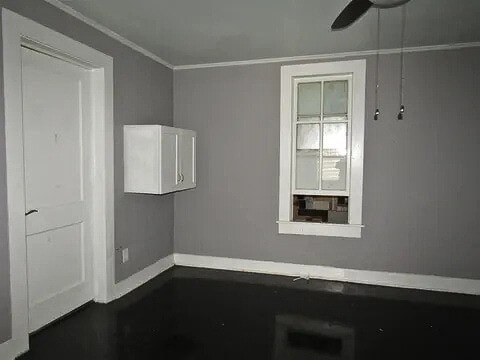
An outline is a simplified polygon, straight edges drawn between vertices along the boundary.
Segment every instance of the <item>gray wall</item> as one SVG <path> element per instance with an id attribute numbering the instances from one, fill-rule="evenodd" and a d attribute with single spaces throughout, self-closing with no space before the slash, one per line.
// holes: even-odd
<path id="1" fill-rule="evenodd" d="M 399 55 L 381 56 L 380 108 L 383 116 L 377 123 L 372 120 L 374 108 L 374 57 L 367 60 L 367 105 L 363 212 L 365 228 L 361 239 L 281 235 L 277 233 L 279 153 L 280 64 L 271 64 L 174 71 L 174 126 L 190 128 L 198 132 L 198 185 L 196 190 L 177 194 L 175 198 L 175 252 L 192 254 L 322 265 L 346 268 L 473 278 L 480 279 L 480 191 L 480 172 L 478 156 L 480 152 L 480 48 L 449 51 L 438 51 L 406 54 L 406 118 L 402 123 L 394 120 L 398 111 Z"/>
<path id="2" fill-rule="evenodd" d="M 115 270 L 116 281 L 122 280 L 167 255 L 171 254 L 173 249 L 173 195 L 161 196 L 123 194 L 123 134 L 122 125 L 127 124 L 162 124 L 171 125 L 173 120 L 172 108 L 173 82 L 173 74 L 171 70 L 138 53 L 48 4 L 37 0 L 0 0 L 0 5 L 47 26 L 113 57 L 114 65 L 115 187 L 115 247 L 130 247 L 130 261 L 124 264 L 120 263 L 120 254 L 117 255 Z M 0 103 L 0 325 L 0 343 L 11 337 L 10 310 L 8 240 L 5 171 L 4 112 L 2 99 Z M 3 71 L 1 77 L 0 88 L 3 92 Z"/>

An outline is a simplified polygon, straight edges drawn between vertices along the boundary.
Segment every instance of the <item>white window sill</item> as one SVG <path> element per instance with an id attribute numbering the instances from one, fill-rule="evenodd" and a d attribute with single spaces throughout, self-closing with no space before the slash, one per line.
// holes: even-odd
<path id="1" fill-rule="evenodd" d="M 325 236 L 342 237 L 351 238 L 361 238 L 361 232 L 364 225 L 348 224 L 340 224 L 318 223 L 303 222 L 283 221 L 277 221 L 278 225 L 278 230 L 280 234 L 289 234 L 306 235 Z"/>

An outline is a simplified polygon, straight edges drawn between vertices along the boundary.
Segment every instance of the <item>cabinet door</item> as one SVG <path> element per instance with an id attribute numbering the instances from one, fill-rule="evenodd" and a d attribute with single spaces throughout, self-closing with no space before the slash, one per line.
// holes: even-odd
<path id="1" fill-rule="evenodd" d="M 180 155 L 180 162 L 181 166 L 180 175 L 181 180 L 180 187 L 181 189 L 185 189 L 194 188 L 196 185 L 195 161 L 196 153 L 195 143 L 196 141 L 196 134 L 194 131 L 186 130 L 181 130 L 179 139 L 180 141 L 180 145 L 179 149 Z"/>
<path id="2" fill-rule="evenodd" d="M 167 131 L 161 131 L 161 137 L 160 141 L 161 145 L 161 165 L 160 169 L 161 189 L 160 193 L 166 193 L 179 190 L 180 182 L 181 178 L 180 177 L 179 150 L 179 135 L 174 131 Z"/>

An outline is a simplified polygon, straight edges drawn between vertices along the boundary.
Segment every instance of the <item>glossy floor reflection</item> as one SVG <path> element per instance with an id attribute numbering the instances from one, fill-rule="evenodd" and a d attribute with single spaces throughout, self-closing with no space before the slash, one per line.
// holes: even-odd
<path id="1" fill-rule="evenodd" d="M 352 359 L 480 359 L 479 345 L 480 335 L 480 301 L 477 297 L 321 281 L 295 281 L 286 277 L 175 267 L 119 300 L 107 305 L 91 304 L 31 336 L 29 352 L 19 359 L 25 360 L 42 359 L 271 359 L 277 360 Z"/>

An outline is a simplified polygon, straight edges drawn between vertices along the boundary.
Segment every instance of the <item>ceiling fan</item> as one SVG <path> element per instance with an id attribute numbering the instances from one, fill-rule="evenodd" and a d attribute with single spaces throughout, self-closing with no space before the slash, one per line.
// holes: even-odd
<path id="1" fill-rule="evenodd" d="M 349 26 L 361 17 L 366 11 L 372 7 L 381 8 L 391 8 L 395 7 L 400 6 L 406 3 L 411 0 L 352 0 L 337 17 L 331 27 L 332 30 L 341 30 Z"/>

